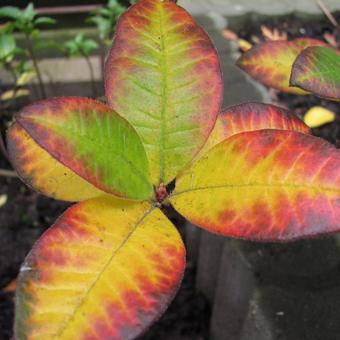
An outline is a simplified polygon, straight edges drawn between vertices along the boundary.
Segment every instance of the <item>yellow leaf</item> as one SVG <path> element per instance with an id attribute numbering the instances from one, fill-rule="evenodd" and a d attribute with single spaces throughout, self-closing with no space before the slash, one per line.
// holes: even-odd
<path id="1" fill-rule="evenodd" d="M 30 72 L 25 72 L 22 74 L 20 76 L 17 81 L 17 86 L 22 86 L 27 84 L 36 77 L 36 73 L 33 71 L 28 71 Z"/>
<path id="2" fill-rule="evenodd" d="M 335 113 L 325 108 L 318 106 L 314 106 L 316 107 L 313 107 L 307 111 L 304 117 L 304 120 L 305 124 L 309 126 L 310 128 L 314 128 L 319 127 L 328 123 L 330 123 L 334 121 L 336 117 Z"/>
<path id="3" fill-rule="evenodd" d="M 252 44 L 246 40 L 242 39 L 239 39 L 238 41 L 239 47 L 241 51 L 245 52 L 251 49 L 252 48 Z"/>
<path id="4" fill-rule="evenodd" d="M 11 90 L 5 91 L 5 92 L 1 94 L 0 99 L 4 101 L 15 99 L 19 97 L 26 96 L 30 95 L 29 94 L 29 90 L 25 89 L 20 89 L 16 91 L 15 90 Z"/>
<path id="5" fill-rule="evenodd" d="M 7 202 L 7 195 L 5 194 L 1 195 L 0 196 L 0 207 L 4 206 Z"/>

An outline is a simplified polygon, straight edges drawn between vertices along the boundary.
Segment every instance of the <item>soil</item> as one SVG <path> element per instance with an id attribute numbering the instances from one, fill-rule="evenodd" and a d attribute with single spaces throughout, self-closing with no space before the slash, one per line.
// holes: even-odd
<path id="1" fill-rule="evenodd" d="M 52 200 L 36 194 L 15 178 L 0 177 L 0 195 L 7 195 L 7 203 L 0 208 L 0 336 L 0 340 L 6 340 L 11 338 L 12 334 L 14 294 L 10 292 L 5 292 L 1 290 L 16 277 L 21 263 L 35 241 L 42 233 L 68 206 L 68 204 Z M 195 292 L 195 268 L 188 267 L 185 273 L 184 280 L 179 292 L 167 311 L 159 321 L 153 325 L 141 339 L 145 340 L 160 339 L 178 340 L 195 339 L 207 339 L 208 333 L 210 310 L 205 298 Z M 337 113 L 337 120 L 320 128 L 313 130 L 314 134 L 326 139 L 335 144 L 340 142 L 340 109 L 338 104 L 312 96 L 296 96 L 278 93 L 276 98 L 280 105 L 288 107 L 300 116 L 310 107 L 321 104 Z M 263 22 L 269 27 L 276 27 L 283 28 L 287 31 L 290 38 L 307 35 L 317 38 L 322 38 L 322 34 L 327 30 L 332 30 L 332 26 L 325 20 L 316 23 L 301 26 L 300 21 L 295 18 L 270 20 Z M 260 36 L 260 23 L 254 23 L 238 33 L 242 37 L 248 39 L 254 34 Z M 181 231 L 183 220 L 171 210 L 169 214 Z M 4 156 L 0 153 L 0 168 L 5 169 L 11 168 Z M 9 117 L 0 116 L 0 127 L 3 132 Z"/>

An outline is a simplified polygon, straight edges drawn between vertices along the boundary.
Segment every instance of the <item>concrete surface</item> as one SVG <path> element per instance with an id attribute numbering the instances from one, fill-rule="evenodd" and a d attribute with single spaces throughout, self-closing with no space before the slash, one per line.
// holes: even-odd
<path id="1" fill-rule="evenodd" d="M 259 0 L 256 1 L 252 0 L 237 0 L 239 1 L 231 0 L 179 0 L 178 3 L 196 16 L 203 15 L 209 12 L 215 12 L 227 17 L 238 16 L 253 12 L 254 13 L 269 15 L 282 15 L 294 12 L 299 12 L 309 14 L 321 14 L 321 11 L 315 0 Z M 324 2 L 331 11 L 336 11 L 340 10 L 340 0 L 325 0 Z"/>

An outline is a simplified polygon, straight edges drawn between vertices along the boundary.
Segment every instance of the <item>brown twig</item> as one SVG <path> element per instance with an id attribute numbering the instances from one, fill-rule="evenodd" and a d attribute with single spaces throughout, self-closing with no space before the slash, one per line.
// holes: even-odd
<path id="1" fill-rule="evenodd" d="M 34 69 L 36 73 L 38 79 L 38 83 L 42 99 L 46 99 L 46 93 L 40 69 L 38 65 L 37 57 L 36 57 L 31 36 L 28 34 L 26 34 L 27 50 L 33 64 Z"/>
<path id="2" fill-rule="evenodd" d="M 334 27 L 338 27 L 339 25 L 336 20 L 335 18 L 325 4 L 323 0 L 318 0 L 317 2 L 319 6 L 323 12 L 329 20 L 333 25 Z"/>

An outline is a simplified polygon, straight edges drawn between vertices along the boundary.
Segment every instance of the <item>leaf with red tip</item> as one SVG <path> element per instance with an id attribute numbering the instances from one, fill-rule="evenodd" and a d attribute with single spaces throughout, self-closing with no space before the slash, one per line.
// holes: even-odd
<path id="1" fill-rule="evenodd" d="M 188 164 L 205 142 L 214 124 L 219 111 L 222 98 L 222 79 L 217 52 L 208 36 L 184 9 L 176 5 L 174 1 L 166 0 L 142 0 L 122 15 L 117 26 L 114 43 L 106 64 L 106 94 L 109 104 L 135 127 L 142 139 L 149 159 L 152 183 L 157 186 L 162 182 L 166 184 L 173 180 L 181 169 Z"/>
<path id="2" fill-rule="evenodd" d="M 326 46 L 324 42 L 315 39 L 307 38 L 299 38 L 292 41 L 268 41 L 257 45 L 242 55 L 237 62 L 238 66 L 253 77 L 253 78 L 266 86 L 271 87 L 284 92 L 296 94 L 307 94 L 307 92 L 295 87 L 291 87 L 289 81 L 292 67 L 296 58 L 302 50 L 309 46 Z"/>
<path id="3" fill-rule="evenodd" d="M 176 182 L 176 188 L 170 200 L 176 209 L 190 221 L 210 231 L 224 235 L 262 241 L 286 241 L 339 231 L 340 227 L 340 151 L 327 142 L 312 136 L 292 131 L 263 130 L 237 134 L 218 144 L 189 169 Z"/>
<path id="4" fill-rule="evenodd" d="M 291 85 L 297 86 L 305 90 L 313 93 L 319 96 L 331 99 L 340 100 L 340 52 L 332 48 L 318 47 L 310 47 L 301 52 L 294 63 L 291 78 Z"/>
<path id="5" fill-rule="evenodd" d="M 203 155 L 214 146 L 229 137 L 235 134 L 249 131 L 253 131 L 267 129 L 290 130 L 310 134 L 310 129 L 306 124 L 296 116 L 288 111 L 275 105 L 259 103 L 246 103 L 233 106 L 224 109 L 217 119 L 215 126 L 204 147 L 200 152 L 196 159 Z"/>
<path id="6" fill-rule="evenodd" d="M 134 339 L 162 314 L 172 299 L 181 281 L 185 264 L 185 249 L 178 232 L 161 211 L 147 203 L 138 203 L 110 198 L 109 196 L 80 203 L 68 209 L 48 231 L 37 242 L 21 267 L 17 289 L 15 331 L 16 339 Z"/>
<path id="7" fill-rule="evenodd" d="M 19 124 L 15 123 L 7 130 L 7 147 L 11 163 L 18 173 L 20 177 L 26 184 L 44 195 L 57 199 L 67 201 L 81 201 L 106 194 L 98 189 L 52 157 L 49 153 L 39 146 Z"/>
<path id="8" fill-rule="evenodd" d="M 145 199 L 152 196 L 152 187 L 148 180 L 148 163 L 144 148 L 138 135 L 128 122 L 105 105 L 90 99 L 73 97 L 51 99 L 39 102 L 26 107 L 17 115 L 17 121 L 37 143 L 57 160 L 83 178 L 103 191 L 116 195 L 134 199 Z"/>

